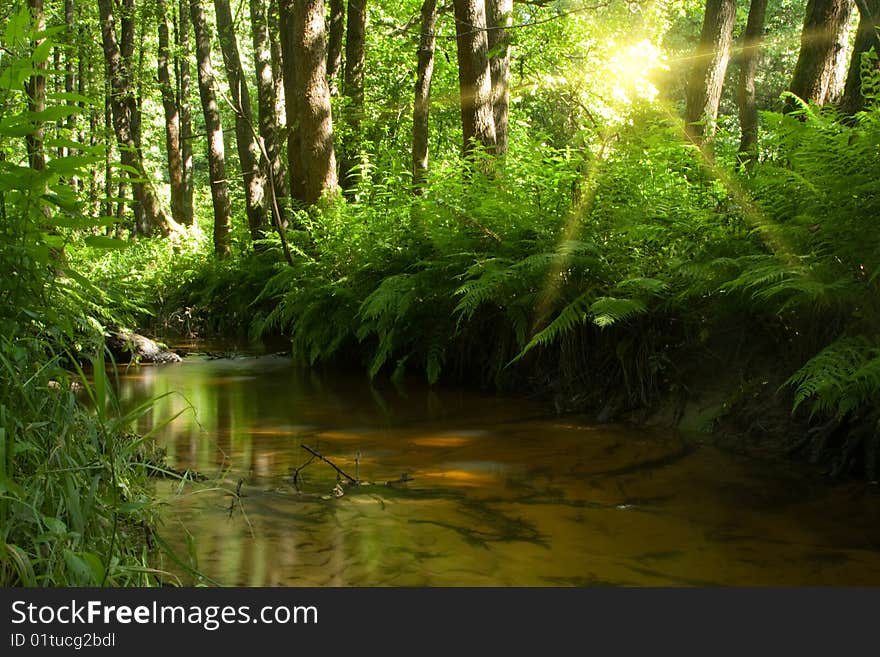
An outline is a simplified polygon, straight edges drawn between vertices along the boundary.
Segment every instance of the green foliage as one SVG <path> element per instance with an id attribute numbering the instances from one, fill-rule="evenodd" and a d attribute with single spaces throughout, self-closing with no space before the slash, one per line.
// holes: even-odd
<path id="1" fill-rule="evenodd" d="M 142 440 L 122 431 L 131 418 L 114 415 L 106 402 L 110 394 L 101 351 L 102 321 L 127 308 L 120 297 L 95 285 L 73 266 L 67 251 L 77 242 L 89 249 L 119 246 L 97 232 L 103 222 L 90 220 L 68 182 L 102 160 L 99 150 L 75 143 L 82 155 L 70 158 L 48 157 L 45 168 L 36 170 L 26 164 L 22 137 L 33 134 L 39 124 L 81 111 L 78 105 L 50 102 L 44 112 L 28 112 L 21 90 L 22 82 L 35 73 L 37 63 L 47 58 L 59 29 L 44 31 L 44 46 L 28 52 L 35 34 L 26 8 L 7 23 L 0 59 L 0 359 L 0 586 L 148 585 L 156 582 L 148 566 L 144 537 L 154 519 L 149 508 Z M 95 353 L 92 378 L 70 376 L 64 368 L 79 367 L 77 360 Z M 94 409 L 89 410 L 69 388 L 74 382 L 91 397 Z M 58 143 L 45 141 L 47 151 Z"/>
<path id="2" fill-rule="evenodd" d="M 83 378 L 81 384 L 99 407 L 97 415 L 88 411 L 68 388 L 74 381 L 60 367 L 59 358 L 52 359 L 35 371 L 28 350 L 5 339 L 0 340 L 0 552 L 0 582 L 4 586 L 57 586 L 154 585 L 144 541 L 146 529 L 154 522 L 146 485 L 148 473 L 144 461 L 143 438 L 124 432 L 132 416 L 112 418 L 106 411 L 106 378 L 102 370 L 95 370 L 94 384 Z"/>
<path id="3" fill-rule="evenodd" d="M 863 337 L 838 339 L 813 357 L 785 383 L 795 387 L 794 408 L 808 401 L 813 401 L 811 415 L 830 416 L 842 419 L 850 414 L 876 409 L 880 400 L 880 345 Z"/>

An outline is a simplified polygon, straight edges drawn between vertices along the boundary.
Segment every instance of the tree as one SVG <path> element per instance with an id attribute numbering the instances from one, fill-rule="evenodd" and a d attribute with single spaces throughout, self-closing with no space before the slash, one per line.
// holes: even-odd
<path id="1" fill-rule="evenodd" d="M 180 226 L 169 216 L 160 203 L 158 196 L 145 170 L 133 130 L 133 113 L 136 108 L 133 92 L 124 66 L 123 53 L 117 40 L 114 17 L 110 0 L 99 0 L 102 40 L 111 93 L 110 102 L 114 130 L 120 151 L 120 160 L 129 173 L 135 198 L 143 210 L 148 225 L 158 228 L 165 235 L 180 230 Z"/>
<path id="2" fill-rule="evenodd" d="M 730 56 L 736 13 L 736 0 L 707 0 L 702 29 L 687 87 L 685 117 L 685 130 L 691 139 L 698 142 L 713 136 L 725 76 Z"/>
<path id="3" fill-rule="evenodd" d="M 241 61 L 230 7 L 229 0 L 214 0 L 218 32 L 235 118 L 236 143 L 245 187 L 246 212 L 252 240 L 263 239 L 267 221 L 267 217 L 270 201 L 266 191 L 267 179 L 267 167 L 260 166 L 262 159 L 254 124 L 249 92 Z"/>
<path id="4" fill-rule="evenodd" d="M 190 0 L 190 14 L 195 33 L 199 91 L 207 134 L 207 150 L 214 222 L 213 227 L 214 254 L 221 259 L 231 254 L 229 231 L 231 210 L 226 175 L 224 141 L 219 109 L 214 88 L 214 74 L 211 62 L 211 38 L 200 0 Z"/>
<path id="5" fill-rule="evenodd" d="M 171 76 L 170 32 L 167 0 L 155 0 L 158 13 L 158 79 L 165 117 L 165 128 L 167 159 L 169 176 L 172 218 L 179 223 L 186 224 L 186 218 L 184 210 L 185 198 L 180 130 L 180 113 Z"/>
<path id="6" fill-rule="evenodd" d="M 741 139 L 739 150 L 741 160 L 749 164 L 757 160 L 758 120 L 758 112 L 756 98 L 755 79 L 760 56 L 760 50 L 764 27 L 767 5 L 767 0 L 751 0 L 747 24 L 743 36 L 742 49 L 739 59 L 739 80 L 737 94 L 741 132 Z"/>
<path id="7" fill-rule="evenodd" d="M 338 78 L 342 63 L 342 49 L 345 26 L 345 0 L 330 0 L 329 8 L 328 31 L 327 78 L 331 96 L 338 96 Z"/>
<path id="8" fill-rule="evenodd" d="M 25 83 L 25 89 L 27 97 L 28 112 L 38 114 L 44 112 L 46 108 L 46 74 L 47 64 L 46 59 L 41 57 L 35 63 L 35 70 Z M 29 165 L 35 170 L 43 170 L 46 166 L 46 162 L 44 150 L 44 130 L 42 118 L 34 121 L 33 130 L 25 136 Z M 28 0 L 28 6 L 35 31 L 38 35 L 34 43 L 34 53 L 38 51 L 46 39 L 41 35 L 46 29 L 43 0 Z"/>
<path id="9" fill-rule="evenodd" d="M 513 8 L 513 0 L 486 0 L 486 5 L 488 28 L 487 36 L 492 86 L 492 99 L 496 138 L 495 153 L 500 156 L 506 154 L 508 149 L 508 121 L 510 97 L 510 36 L 507 29 L 512 24 Z"/>
<path id="10" fill-rule="evenodd" d="M 281 34 L 280 25 L 280 13 L 277 0 L 270 0 L 267 14 L 273 75 L 275 88 L 276 114 L 280 125 L 287 125 L 286 111 L 287 107 L 286 96 L 286 90 L 284 81 L 283 40 L 285 36 Z"/>
<path id="11" fill-rule="evenodd" d="M 343 189 L 351 189 L 359 176 L 351 171 L 360 163 L 359 151 L 361 147 L 361 126 L 365 108 L 365 91 L 364 87 L 366 55 L 365 51 L 367 14 L 366 9 L 366 0 L 348 0 L 348 10 L 345 52 L 345 59 L 343 93 L 348 100 L 346 115 L 350 135 L 342 150 L 342 156 L 340 166 L 340 176 Z"/>
<path id="12" fill-rule="evenodd" d="M 286 35 L 287 50 L 283 54 L 285 67 L 284 75 L 287 97 L 288 126 L 298 126 L 288 144 L 289 164 L 294 182 L 292 192 L 297 194 L 297 185 L 301 184 L 302 201 L 309 204 L 315 203 L 326 193 L 334 193 L 338 186 L 333 138 L 333 128 L 329 90 L 326 79 L 326 44 L 323 0 L 282 0 L 279 6 L 282 32 Z"/>
<path id="13" fill-rule="evenodd" d="M 836 101 L 843 89 L 846 61 L 845 57 L 849 22 L 853 0 L 808 0 L 801 40 L 801 47 L 790 85 L 789 91 L 802 100 L 820 105 Z M 786 109 L 791 110 L 796 106 L 790 101 L 786 105 Z"/>
<path id="14" fill-rule="evenodd" d="M 437 0 L 424 0 L 421 10 L 421 21 L 413 120 L 412 143 L 412 162 L 413 190 L 419 194 L 426 179 L 428 170 L 428 150 L 430 99 L 431 85 L 433 73 L 436 36 L 435 33 L 437 17 Z"/>
<path id="15" fill-rule="evenodd" d="M 843 97 L 841 101 L 841 109 L 844 113 L 852 115 L 864 108 L 865 100 L 862 90 L 862 57 L 874 47 L 874 70 L 880 70 L 880 20 L 880 0 L 857 0 L 856 3 L 860 14 L 860 18 L 846 81 Z"/>
<path id="16" fill-rule="evenodd" d="M 71 107 L 77 105 L 72 98 L 75 88 L 77 65 L 77 57 L 73 56 L 74 48 L 69 43 L 65 49 L 64 92 L 69 95 L 66 104 Z M 64 0 L 64 19 L 67 33 L 70 37 L 76 33 L 75 8 L 73 0 Z M 75 136 L 75 112 L 71 112 L 67 118 L 65 126 L 71 139 Z M 72 154 L 70 147 L 62 143 L 59 149 L 59 157 L 65 157 Z M 75 177 L 70 180 L 75 191 L 78 187 L 79 179 Z M 80 68 L 80 78 L 83 73 Z"/>
<path id="17" fill-rule="evenodd" d="M 259 130 L 268 160 L 268 168 L 276 200 L 289 197 L 286 168 L 283 161 L 281 143 L 283 131 L 283 118 L 278 114 L 275 82 L 272 58 L 272 48 L 268 24 L 267 9 L 263 0 L 250 0 L 250 6 L 257 89 Z M 281 216 L 277 217 L 278 225 L 286 225 L 283 201 L 279 200 L 278 206 Z"/>
<path id="18" fill-rule="evenodd" d="M 192 122 L 190 98 L 191 78 L 191 70 L 189 61 L 190 47 L 189 37 L 188 0 L 179 0 L 177 18 L 177 50 L 175 54 L 175 64 L 177 83 L 177 104 L 179 108 L 180 136 L 183 178 L 184 201 L 183 206 L 184 224 L 192 225 L 194 216 L 193 199 L 193 160 L 192 137 Z"/>
<path id="19" fill-rule="evenodd" d="M 463 137 L 462 149 L 465 156 L 470 155 L 477 146 L 481 146 L 489 153 L 495 152 L 496 136 L 493 106 L 492 80 L 488 55 L 488 41 L 486 33 L 486 12 L 483 0 L 454 0 L 461 114 Z"/>

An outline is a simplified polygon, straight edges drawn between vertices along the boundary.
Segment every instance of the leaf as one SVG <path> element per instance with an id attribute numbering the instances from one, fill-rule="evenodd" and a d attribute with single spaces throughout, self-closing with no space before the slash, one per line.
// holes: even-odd
<path id="1" fill-rule="evenodd" d="M 98 586 L 102 584 L 105 574 L 105 570 L 101 561 L 95 554 L 88 552 L 82 552 L 78 553 L 68 549 L 64 549 L 63 553 L 64 559 L 68 569 L 73 576 L 72 580 L 78 585 L 89 586 Z"/>
<path id="2" fill-rule="evenodd" d="M 628 299 L 609 297 L 602 297 L 594 302 L 590 307 L 590 312 L 593 316 L 593 321 L 597 326 L 604 327 L 610 326 L 618 322 L 628 319 L 634 315 L 642 313 L 647 309 L 645 303 L 637 299 Z"/>
<path id="3" fill-rule="evenodd" d="M 22 7 L 20 11 L 8 18 L 4 34 L 3 45 L 9 48 L 15 47 L 19 41 L 24 40 L 27 36 L 30 28 L 31 20 L 30 13 L 27 7 Z"/>
<path id="4" fill-rule="evenodd" d="M 129 243 L 123 240 L 101 235 L 90 235 L 85 238 L 84 241 L 86 245 L 93 248 L 110 249 L 124 249 L 129 247 Z"/>
<path id="5" fill-rule="evenodd" d="M 47 529 L 53 534 L 60 536 L 67 534 L 67 527 L 64 522 L 57 518 L 47 516 L 43 516 L 42 520 Z"/>
<path id="6" fill-rule="evenodd" d="M 119 505 L 118 510 L 121 513 L 131 513 L 142 510 L 148 507 L 150 504 L 149 500 L 138 500 L 136 501 L 131 501 L 125 502 Z"/>

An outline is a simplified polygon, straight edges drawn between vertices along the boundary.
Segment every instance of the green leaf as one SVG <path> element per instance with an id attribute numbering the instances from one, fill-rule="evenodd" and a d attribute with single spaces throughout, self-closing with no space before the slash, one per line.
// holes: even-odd
<path id="1" fill-rule="evenodd" d="M 86 237 L 84 241 L 86 245 L 93 248 L 110 249 L 124 249 L 129 247 L 129 243 L 125 241 L 101 235 L 92 235 Z"/>

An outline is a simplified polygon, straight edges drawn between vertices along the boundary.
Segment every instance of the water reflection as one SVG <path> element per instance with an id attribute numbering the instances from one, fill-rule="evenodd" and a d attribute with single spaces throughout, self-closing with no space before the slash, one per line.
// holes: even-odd
<path id="1" fill-rule="evenodd" d="M 137 425 L 139 433 L 152 432 L 174 469 L 194 469 L 213 478 L 204 483 L 157 482 L 164 504 L 162 533 L 186 555 L 186 533 L 195 536 L 195 559 L 202 572 L 227 585 L 261 585 L 843 585 L 880 584 L 880 502 L 876 485 L 831 484 L 797 467 L 744 463 L 708 447 L 693 448 L 672 435 L 548 418 L 540 404 L 459 390 L 373 387 L 359 374 L 323 376 L 296 368 L 283 357 L 213 360 L 190 358 L 180 365 L 132 368 L 120 378 L 121 398 L 130 405 L 167 392 Z M 332 498 L 337 474 L 317 459 L 298 473 L 298 492 L 289 476 L 310 458 L 302 443 L 317 449 L 341 468 L 368 483 Z M 243 479 L 241 502 L 228 511 L 237 480 Z"/>

